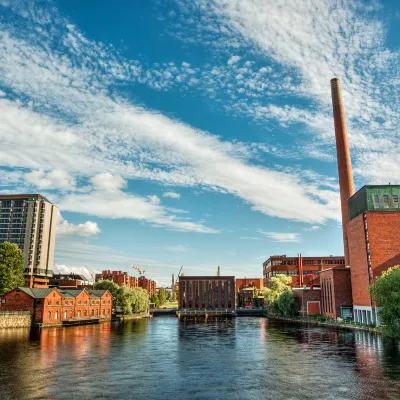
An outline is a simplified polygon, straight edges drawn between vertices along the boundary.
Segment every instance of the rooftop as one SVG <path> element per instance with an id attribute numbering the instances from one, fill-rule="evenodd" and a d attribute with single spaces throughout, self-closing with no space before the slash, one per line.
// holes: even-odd
<path id="1" fill-rule="evenodd" d="M 50 203 L 51 203 L 47 198 L 39 194 L 14 194 L 6 195 L 2 194 L 1 196 L 0 194 L 0 200 L 26 200 L 32 198 L 42 199 Z"/>

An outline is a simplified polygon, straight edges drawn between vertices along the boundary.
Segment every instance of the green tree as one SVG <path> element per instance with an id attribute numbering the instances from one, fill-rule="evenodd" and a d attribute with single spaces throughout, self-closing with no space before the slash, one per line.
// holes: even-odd
<path id="1" fill-rule="evenodd" d="M 253 298 L 254 306 L 257 307 L 258 307 L 258 290 L 255 286 L 254 288 L 253 293 Z"/>
<path id="2" fill-rule="evenodd" d="M 398 265 L 389 269 L 381 275 L 381 277 L 377 278 L 375 284 L 371 285 L 371 293 L 374 297 L 377 303 L 381 308 L 378 314 L 379 319 L 383 326 L 383 330 L 388 334 L 386 335 L 396 338 L 400 338 L 400 266 Z"/>
<path id="3" fill-rule="evenodd" d="M 295 309 L 294 296 L 292 290 L 289 290 L 289 289 L 282 292 L 281 293 L 276 301 L 276 310 L 277 308 L 279 314 L 286 317 L 290 317 L 294 315 L 295 313 Z"/>
<path id="4" fill-rule="evenodd" d="M 109 280 L 102 280 L 100 281 L 99 281 L 94 284 L 94 288 L 100 290 L 109 290 L 113 298 L 113 305 L 114 307 L 121 306 L 121 298 L 119 290 L 120 288 L 117 284 Z"/>
<path id="5" fill-rule="evenodd" d="M 10 291 L 19 286 L 24 286 L 25 283 L 24 278 L 24 257 L 22 252 L 16 244 L 12 244 L 8 242 L 3 242 L 0 248 L 0 296 Z"/>
<path id="6" fill-rule="evenodd" d="M 151 297 L 150 300 L 151 303 L 155 303 L 156 307 L 159 307 L 160 303 L 158 295 L 154 293 Z"/>
<path id="7" fill-rule="evenodd" d="M 135 288 L 131 289 L 133 293 L 132 312 L 136 313 L 137 312 L 147 312 L 149 309 L 149 297 L 148 293 L 145 289 L 141 288 Z"/>
<path id="8" fill-rule="evenodd" d="M 166 293 L 164 288 L 160 288 L 158 295 L 159 299 L 159 301 L 160 305 L 161 305 L 165 304 L 166 300 Z"/>
<path id="9" fill-rule="evenodd" d="M 293 309 L 291 305 L 290 296 L 293 297 L 292 289 L 290 285 L 292 281 L 292 277 L 282 274 L 278 274 L 269 280 L 269 287 L 263 289 L 263 291 L 265 302 L 265 307 L 268 312 L 274 313 L 285 316 L 288 313 L 294 312 L 294 299 L 293 302 Z M 284 297 L 280 300 L 281 295 Z"/>

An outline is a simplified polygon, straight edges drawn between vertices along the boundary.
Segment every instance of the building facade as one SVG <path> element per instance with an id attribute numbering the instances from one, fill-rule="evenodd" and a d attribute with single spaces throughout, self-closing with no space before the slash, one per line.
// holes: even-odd
<path id="1" fill-rule="evenodd" d="M 355 321 L 370 324 L 378 324 L 376 315 L 378 307 L 368 289 L 382 273 L 392 266 L 400 264 L 400 210 L 399 206 L 400 190 L 400 185 L 369 185 L 363 187 L 348 200 L 348 229 L 352 290 Z"/>
<path id="2" fill-rule="evenodd" d="M 353 318 L 352 308 L 352 289 L 350 273 L 350 268 L 331 268 L 320 272 L 321 297 L 322 303 L 322 314 L 330 318 Z"/>
<path id="3" fill-rule="evenodd" d="M 98 290 L 70 289 L 62 290 L 55 288 L 24 288 L 20 287 L 13 290 L 1 297 L 0 311 L 28 311 L 32 316 L 33 323 L 46 325 L 53 324 L 62 325 L 63 322 L 78 320 L 103 319 L 111 319 L 112 311 L 112 297 L 110 292 L 106 290 Z"/>
<path id="4" fill-rule="evenodd" d="M 302 257 L 300 253 L 297 257 L 288 257 L 285 255 L 277 255 L 269 257 L 263 264 L 264 285 L 267 286 L 270 278 L 279 274 L 283 274 L 292 277 L 292 287 L 298 287 L 316 285 L 320 285 L 319 275 L 321 271 L 334 267 L 343 267 L 345 263 L 345 258 L 341 256 Z"/>
<path id="5" fill-rule="evenodd" d="M 154 280 L 148 279 L 148 278 L 144 276 L 140 276 L 138 279 L 138 286 L 144 289 L 148 292 L 149 296 L 151 296 L 156 293 L 156 281 Z"/>
<path id="6" fill-rule="evenodd" d="M 312 315 L 321 314 L 321 292 L 320 288 L 293 288 L 293 292 L 296 310 L 301 316 L 308 316 Z"/>
<path id="7" fill-rule="evenodd" d="M 262 290 L 264 286 L 264 282 L 263 278 L 250 278 L 244 277 L 246 278 L 237 278 L 236 281 L 236 290 L 238 291 L 244 288 L 255 287 L 260 290 Z"/>
<path id="8" fill-rule="evenodd" d="M 181 276 L 179 279 L 179 309 L 235 309 L 236 303 L 235 276 Z"/>
<path id="9" fill-rule="evenodd" d="M 0 243 L 7 241 L 18 245 L 24 255 L 24 264 L 25 286 L 32 288 L 48 288 L 49 280 L 53 275 L 54 256 L 56 232 L 56 227 L 58 215 L 58 208 L 47 200 L 46 198 L 38 194 L 18 194 L 16 195 L 0 195 Z"/>
<path id="10" fill-rule="evenodd" d="M 109 280 L 113 282 L 119 286 L 125 285 L 129 288 L 135 288 L 139 286 L 138 278 L 136 277 L 129 276 L 128 272 L 122 271 L 117 271 L 105 270 L 100 274 L 96 274 L 95 276 L 95 280 L 96 282 L 102 280 Z"/>
<path id="11" fill-rule="evenodd" d="M 49 287 L 66 288 L 85 288 L 93 289 L 93 284 L 89 281 L 83 276 L 79 274 L 69 273 L 71 274 L 53 274 L 53 278 L 50 278 Z"/>

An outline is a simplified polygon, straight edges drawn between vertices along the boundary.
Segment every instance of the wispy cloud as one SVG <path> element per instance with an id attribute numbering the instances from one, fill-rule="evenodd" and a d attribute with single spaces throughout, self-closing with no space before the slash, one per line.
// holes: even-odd
<path id="1" fill-rule="evenodd" d="M 163 197 L 167 197 L 177 199 L 178 199 L 182 196 L 178 193 L 174 192 L 164 192 L 163 195 Z"/>
<path id="2" fill-rule="evenodd" d="M 192 250 L 192 248 L 188 246 L 180 245 L 165 245 L 160 248 L 169 252 L 176 253 L 186 253 Z"/>
<path id="3" fill-rule="evenodd" d="M 103 184 L 118 191 L 125 180 L 138 178 L 176 186 L 196 186 L 234 195 L 249 203 L 252 209 L 275 217 L 318 223 L 331 219 L 339 219 L 338 205 L 330 202 L 335 193 L 321 193 L 317 184 L 311 187 L 301 174 L 290 174 L 260 167 L 248 162 L 243 155 L 244 146 L 224 141 L 215 136 L 153 111 L 138 106 L 116 94 L 110 95 L 110 87 L 121 80 L 128 81 L 134 78 L 139 66 L 128 62 L 112 49 L 88 40 L 72 25 L 59 16 L 55 18 L 49 15 L 39 31 L 29 24 L 29 17 L 23 16 L 24 35 L 15 29 L 12 21 L 5 24 L 0 39 L 1 68 L 0 83 L 21 98 L 17 101 L 9 95 L 0 98 L 0 112 L 2 116 L 0 135 L 2 142 L 0 157 L 3 166 L 42 170 L 44 179 L 54 170 L 64 171 L 73 178 L 90 179 L 98 174 L 109 174 L 111 170 L 123 180 L 117 182 L 102 175 L 105 180 L 91 181 L 96 187 Z M 73 193 L 60 198 L 60 204 L 67 210 L 110 218 L 134 218 L 151 221 L 158 226 L 165 226 L 188 231 L 216 232 L 215 230 L 192 222 L 183 222 L 160 207 L 136 195 L 124 193 L 120 199 L 107 190 L 108 211 L 104 200 L 95 189 L 85 194 Z M 60 39 L 55 47 L 49 38 L 57 34 Z M 180 66 L 190 74 L 190 66 L 186 63 Z M 144 214 L 139 214 L 133 207 L 137 207 Z M 37 15 L 32 11 L 33 19 Z"/>
<path id="4" fill-rule="evenodd" d="M 316 225 L 314 225 L 308 228 L 303 228 L 303 231 L 308 232 L 316 231 L 321 229 L 321 227 Z"/>
<path id="5" fill-rule="evenodd" d="M 84 236 L 82 237 L 94 236 L 101 232 L 97 222 L 87 221 L 84 223 L 75 225 L 62 218 L 60 214 L 57 226 L 57 235 L 66 236 Z"/>
<path id="6" fill-rule="evenodd" d="M 292 243 L 300 243 L 302 240 L 302 236 L 298 233 L 288 233 L 270 232 L 266 232 L 260 229 L 259 228 L 258 232 L 266 236 L 270 239 L 275 242 Z"/>

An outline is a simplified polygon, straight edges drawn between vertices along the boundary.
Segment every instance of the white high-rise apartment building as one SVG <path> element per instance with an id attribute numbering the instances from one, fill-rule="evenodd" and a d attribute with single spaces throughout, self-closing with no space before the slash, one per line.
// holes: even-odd
<path id="1" fill-rule="evenodd" d="M 55 247 L 56 229 L 58 214 L 58 207 L 49 202 L 46 198 L 38 194 L 17 194 L 15 195 L 0 195 L 0 244 L 6 241 L 17 244 L 24 254 L 24 265 L 25 285 L 29 287 L 47 287 L 49 282 L 49 278 L 53 276 L 54 254 Z"/>

